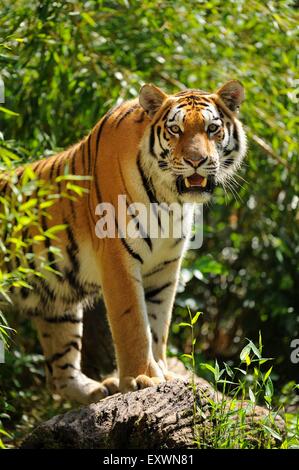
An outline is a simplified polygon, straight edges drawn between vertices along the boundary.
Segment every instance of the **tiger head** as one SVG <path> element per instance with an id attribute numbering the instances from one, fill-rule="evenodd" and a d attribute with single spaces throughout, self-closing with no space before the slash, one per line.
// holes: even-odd
<path id="1" fill-rule="evenodd" d="M 142 143 L 142 152 L 146 157 L 144 164 L 147 168 L 149 176 L 153 183 L 159 181 L 165 194 L 171 193 L 183 201 L 206 202 L 210 199 L 214 189 L 218 184 L 230 187 L 230 182 L 235 172 L 240 166 L 246 152 L 246 137 L 241 123 L 237 118 L 239 107 L 244 99 L 244 88 L 238 80 L 233 80 L 228 82 L 217 91 L 211 94 L 200 90 L 186 90 L 173 95 L 167 95 L 160 89 L 150 84 L 144 85 L 140 90 L 139 102 L 151 121 L 144 136 Z"/>

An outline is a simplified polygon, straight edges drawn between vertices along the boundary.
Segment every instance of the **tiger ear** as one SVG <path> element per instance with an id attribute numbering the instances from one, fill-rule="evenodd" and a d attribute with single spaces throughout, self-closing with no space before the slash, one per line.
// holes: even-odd
<path id="1" fill-rule="evenodd" d="M 164 101 L 167 97 L 165 93 L 157 87 L 151 84 L 146 84 L 141 87 L 139 98 L 139 102 L 142 107 L 146 112 L 151 119 L 161 106 Z"/>
<path id="2" fill-rule="evenodd" d="M 244 86 L 237 80 L 231 80 L 222 86 L 216 93 L 230 110 L 234 112 L 238 110 L 245 97 Z"/>

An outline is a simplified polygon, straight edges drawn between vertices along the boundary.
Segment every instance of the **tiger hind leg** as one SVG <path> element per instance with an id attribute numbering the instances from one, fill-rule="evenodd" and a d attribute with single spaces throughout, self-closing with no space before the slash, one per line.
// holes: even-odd
<path id="1" fill-rule="evenodd" d="M 40 317 L 33 320 L 45 355 L 47 382 L 51 389 L 56 393 L 67 399 L 76 401 L 83 404 L 87 404 L 96 402 L 105 397 L 114 393 L 118 392 L 118 380 L 115 378 L 109 378 L 100 383 L 89 378 L 81 372 L 81 349 L 83 329 L 83 314 L 81 306 L 77 311 L 67 312 L 62 316 Z"/>

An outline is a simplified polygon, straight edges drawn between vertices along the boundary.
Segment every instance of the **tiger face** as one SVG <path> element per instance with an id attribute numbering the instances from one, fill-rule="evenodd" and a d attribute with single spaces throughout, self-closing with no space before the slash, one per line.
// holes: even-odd
<path id="1" fill-rule="evenodd" d="M 211 94 L 198 90 L 188 90 L 169 96 L 159 89 L 151 85 L 144 85 L 141 90 L 139 100 L 141 105 L 152 121 L 142 149 L 148 146 L 149 162 L 148 166 L 152 174 L 152 179 L 157 179 L 157 173 L 159 168 L 159 178 L 168 189 L 182 200 L 207 203 L 217 185 L 228 185 L 235 172 L 240 166 L 246 152 L 246 137 L 242 126 L 237 117 L 239 107 L 244 98 L 244 89 L 240 82 L 233 80 L 226 84 L 215 93 Z"/>

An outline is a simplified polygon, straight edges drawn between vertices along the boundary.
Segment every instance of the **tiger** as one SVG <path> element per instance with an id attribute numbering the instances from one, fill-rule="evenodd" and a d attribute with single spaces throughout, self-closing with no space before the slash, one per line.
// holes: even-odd
<path id="1" fill-rule="evenodd" d="M 40 224 L 44 232 L 57 224 L 66 227 L 54 240 L 48 238 L 31 248 L 35 256 L 29 265 L 32 269 L 43 272 L 44 276 L 30 280 L 33 289 L 23 287 L 13 290 L 14 303 L 20 311 L 34 322 L 45 358 L 47 382 L 50 388 L 63 398 L 85 404 L 92 403 L 118 392 L 124 393 L 152 386 L 174 378 L 168 369 L 166 355 L 169 329 L 182 260 L 187 249 L 192 227 L 192 213 L 194 204 L 208 204 L 217 186 L 225 186 L 240 167 L 247 151 L 246 135 L 237 114 L 245 96 L 243 85 L 237 80 L 230 80 L 213 93 L 195 89 L 185 89 L 171 95 L 151 83 L 143 85 L 137 98 L 119 104 L 107 112 L 89 133 L 80 142 L 57 154 L 28 164 L 39 179 L 54 183 L 59 194 L 64 193 L 66 182 L 56 179 L 68 168 L 71 174 L 87 176 L 81 184 L 87 191 L 75 200 L 64 198 L 48 209 L 48 216 L 41 216 Z M 140 203 L 150 210 L 151 204 L 190 204 L 184 236 L 154 237 L 147 233 L 142 237 L 125 236 L 99 237 L 95 228 L 98 222 L 97 212 L 99 204 L 108 203 L 115 208 L 115 224 L 118 229 L 117 208 L 119 195 L 126 195 L 127 204 Z M 86 305 L 99 295 L 103 297 L 115 350 L 118 375 L 98 382 L 86 376 L 81 369 L 81 354 L 83 327 L 83 312 Z M 43 249 L 47 254 L 47 259 L 53 270 L 45 272 L 39 262 L 39 254 Z M 10 187 L 2 184 L 0 194 L 5 196 Z M 17 169 L 18 178 L 22 177 L 25 165 Z M 54 248 L 60 249 L 61 256 L 55 256 Z M 128 211 L 126 218 L 127 223 L 133 216 Z"/>

